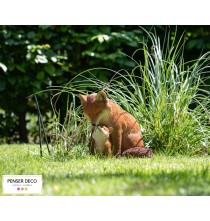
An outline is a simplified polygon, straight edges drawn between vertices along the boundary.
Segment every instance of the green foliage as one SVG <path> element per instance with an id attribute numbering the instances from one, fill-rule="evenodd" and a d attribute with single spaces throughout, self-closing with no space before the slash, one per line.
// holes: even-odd
<path id="1" fill-rule="evenodd" d="M 65 196 L 108 196 L 131 196 L 148 195 L 152 196 L 156 195 L 161 196 L 172 196 L 176 195 L 181 196 L 191 195 L 198 196 L 209 196 L 210 192 L 210 161 L 209 156 L 195 157 L 178 156 L 168 157 L 170 156 L 157 155 L 151 159 L 125 159 L 105 158 L 103 159 L 87 155 L 78 155 L 77 158 L 72 157 L 61 160 L 46 156 L 42 158 L 39 157 L 39 147 L 34 145 L 27 145 L 23 146 L 19 145 L 5 145 L 0 147 L 0 174 L 13 174 L 17 175 L 28 174 L 41 174 L 43 177 L 43 187 L 42 196 L 60 195 Z M 0 185 L 0 194 L 2 194 L 2 185 Z M 2 176 L 0 176 L 0 184 L 2 181 Z"/>

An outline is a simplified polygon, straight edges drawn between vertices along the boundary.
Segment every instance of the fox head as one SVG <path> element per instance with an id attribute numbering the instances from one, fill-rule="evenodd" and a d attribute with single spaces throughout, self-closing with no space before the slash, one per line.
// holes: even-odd
<path id="1" fill-rule="evenodd" d="M 100 140 L 105 142 L 109 137 L 109 135 L 113 132 L 113 128 L 112 127 L 100 126 L 96 126 L 94 131 L 93 133 L 93 137 L 95 140 L 99 140 L 100 138 Z"/>
<path id="2" fill-rule="evenodd" d="M 105 92 L 104 91 L 100 91 L 97 93 L 93 93 L 89 95 L 82 95 L 80 94 L 78 95 L 82 104 L 84 116 L 88 118 L 94 126 L 97 125 L 102 124 L 108 120 L 111 113 L 111 106 L 110 106 L 108 98 Z"/>

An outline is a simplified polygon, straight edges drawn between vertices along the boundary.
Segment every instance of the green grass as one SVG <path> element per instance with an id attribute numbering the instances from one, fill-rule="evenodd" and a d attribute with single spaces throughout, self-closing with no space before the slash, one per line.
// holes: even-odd
<path id="1" fill-rule="evenodd" d="M 46 156 L 40 158 L 39 153 L 39 147 L 34 145 L 2 145 L 0 148 L 0 175 L 6 175 L 13 174 L 18 175 L 20 174 L 43 175 L 43 190 L 42 195 L 55 195 L 81 196 L 92 195 L 90 196 L 100 195 L 104 196 L 139 195 L 210 195 L 210 156 L 205 156 L 193 157 L 177 155 L 178 156 L 165 156 L 161 154 L 157 154 L 151 159 L 130 159 L 100 158 L 86 154 L 71 155 L 67 158 L 63 157 L 58 158 Z M 0 184 L 0 194 L 3 195 L 2 191 L 2 187 Z M 0 183 L 2 183 L 2 176 L 0 176 Z"/>

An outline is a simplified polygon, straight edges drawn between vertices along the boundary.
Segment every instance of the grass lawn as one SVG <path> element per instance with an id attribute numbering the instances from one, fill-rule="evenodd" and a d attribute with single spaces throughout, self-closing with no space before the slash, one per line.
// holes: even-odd
<path id="1" fill-rule="evenodd" d="M 110 159 L 100 158 L 93 156 L 86 155 L 79 157 L 79 156 L 64 160 L 56 160 L 46 155 L 40 159 L 39 152 L 39 147 L 34 145 L 0 145 L 0 175 L 7 175 L 12 174 L 17 175 L 21 174 L 30 175 L 43 175 L 43 188 L 42 195 L 56 195 L 81 196 L 92 195 L 90 196 L 101 195 L 117 196 L 126 195 L 164 195 L 210 195 L 210 156 L 197 157 L 181 156 L 173 156 L 156 155 L 151 159 Z M 0 185 L 0 195 L 3 195 L 2 190 L 2 185 Z M 0 183 L 2 183 L 2 176 L 0 176 Z"/>

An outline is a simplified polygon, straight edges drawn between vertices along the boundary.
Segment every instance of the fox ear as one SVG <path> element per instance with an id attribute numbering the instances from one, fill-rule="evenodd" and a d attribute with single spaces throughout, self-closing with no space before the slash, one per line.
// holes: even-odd
<path id="1" fill-rule="evenodd" d="M 96 101 L 107 101 L 108 99 L 106 93 L 103 91 L 99 91 L 96 96 Z"/>
<path id="2" fill-rule="evenodd" d="M 87 101 L 87 95 L 84 95 L 78 94 L 78 96 L 82 104 L 85 104 Z"/>
<path id="3" fill-rule="evenodd" d="M 109 131 L 109 133 L 110 135 L 113 131 L 114 130 L 113 127 L 108 127 Z"/>

